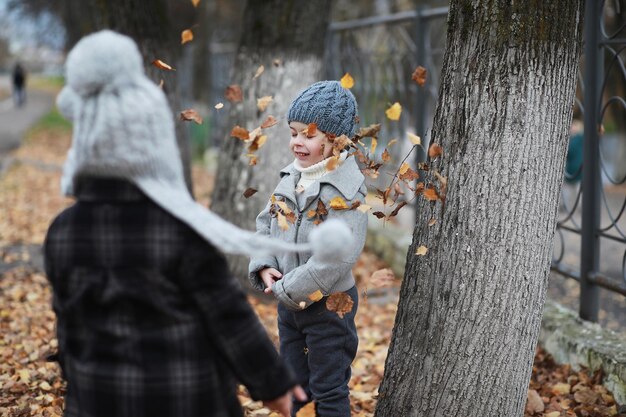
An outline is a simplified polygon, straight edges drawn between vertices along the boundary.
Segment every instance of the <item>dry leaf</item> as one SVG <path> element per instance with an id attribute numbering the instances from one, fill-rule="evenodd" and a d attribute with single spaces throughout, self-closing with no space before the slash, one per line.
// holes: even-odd
<path id="1" fill-rule="evenodd" d="M 428 154 L 429 158 L 431 159 L 435 159 L 441 155 L 442 155 L 443 151 L 443 149 L 440 145 L 436 144 L 432 144 L 429 149 Z"/>
<path id="2" fill-rule="evenodd" d="M 404 181 L 412 181 L 418 178 L 419 178 L 419 174 L 410 168 L 403 173 L 399 175 L 399 178 Z"/>
<path id="3" fill-rule="evenodd" d="M 254 139 L 248 148 L 248 152 L 255 152 L 259 149 L 266 143 L 267 137 L 266 135 L 261 135 L 254 138 Z"/>
<path id="4" fill-rule="evenodd" d="M 398 142 L 398 139 L 392 139 L 387 145 L 387 149 L 388 149 L 393 145 Z"/>
<path id="5" fill-rule="evenodd" d="M 264 129 L 271 127 L 277 124 L 278 122 L 277 118 L 276 120 L 272 115 L 269 115 L 266 119 L 261 125 L 261 128 Z"/>
<path id="6" fill-rule="evenodd" d="M 383 218 L 385 217 L 384 213 L 382 213 L 381 211 L 378 211 L 371 213 L 379 219 Z"/>
<path id="7" fill-rule="evenodd" d="M 352 76 L 348 73 L 346 73 L 341 79 L 341 86 L 344 88 L 349 89 L 353 87 L 354 85 L 354 80 Z"/>
<path id="8" fill-rule="evenodd" d="M 303 407 L 296 413 L 296 417 L 316 417 L 315 404 L 314 402 L 310 402 L 310 403 Z"/>
<path id="9" fill-rule="evenodd" d="M 285 231 L 289 229 L 289 224 L 286 217 L 282 213 L 278 212 L 277 215 L 278 224 L 281 230 Z"/>
<path id="10" fill-rule="evenodd" d="M 345 201 L 342 197 L 339 196 L 334 198 L 330 201 L 330 207 L 335 210 L 346 210 L 350 207 L 348 207 L 346 202 Z"/>
<path id="11" fill-rule="evenodd" d="M 370 150 L 370 155 L 374 155 L 377 147 L 377 141 L 375 137 L 372 137 L 371 141 Z"/>
<path id="12" fill-rule="evenodd" d="M 413 145 L 421 145 L 421 137 L 411 133 L 407 133 L 407 135 L 409 139 Z"/>
<path id="13" fill-rule="evenodd" d="M 433 218 L 432 217 L 428 223 L 428 225 L 429 227 L 434 225 L 435 223 L 436 225 L 437 219 Z"/>
<path id="14" fill-rule="evenodd" d="M 311 301 L 316 302 L 322 299 L 323 298 L 323 294 L 322 293 L 319 289 L 313 293 L 308 295 L 308 297 Z"/>
<path id="15" fill-rule="evenodd" d="M 249 136 L 248 139 L 250 140 L 254 140 L 261 135 L 262 130 L 261 127 L 258 127 L 253 130 L 254 131 L 249 132 Z"/>
<path id="16" fill-rule="evenodd" d="M 388 151 L 389 150 L 385 149 L 382 154 L 381 158 L 384 163 L 389 162 L 391 160 L 391 156 Z"/>
<path id="17" fill-rule="evenodd" d="M 278 67 L 282 65 L 282 60 L 280 59 L 274 59 L 272 62 L 272 64 L 276 67 Z"/>
<path id="18" fill-rule="evenodd" d="M 423 256 L 427 253 L 429 249 L 426 246 L 422 245 L 418 247 L 415 253 L 416 255 Z"/>
<path id="19" fill-rule="evenodd" d="M 554 412 L 550 412 L 543 415 L 543 417 L 559 417 L 561 414 L 561 412 L 557 411 L 552 411 Z"/>
<path id="20" fill-rule="evenodd" d="M 231 131 L 230 136 L 233 137 L 237 138 L 241 140 L 248 140 L 250 137 L 248 130 L 244 128 L 239 126 L 235 126 Z"/>
<path id="21" fill-rule="evenodd" d="M 257 107 L 259 111 L 264 112 L 272 101 L 273 101 L 273 97 L 271 96 L 264 96 L 258 99 L 257 100 Z"/>
<path id="22" fill-rule="evenodd" d="M 223 108 L 224 106 L 225 105 L 221 102 L 217 103 L 214 107 L 215 109 L 219 109 L 218 110 Z"/>
<path id="23" fill-rule="evenodd" d="M 402 201 L 390 214 L 388 217 L 389 218 L 395 217 L 398 213 L 407 203 L 406 201 Z"/>
<path id="24" fill-rule="evenodd" d="M 329 172 L 335 170 L 339 164 L 340 159 L 336 156 L 334 156 L 329 158 L 326 166 L 326 170 Z"/>
<path id="25" fill-rule="evenodd" d="M 311 138 L 315 136 L 317 132 L 317 127 L 316 123 L 310 123 L 305 130 L 304 134 L 305 133 L 307 137 L 307 138 Z"/>
<path id="26" fill-rule="evenodd" d="M 201 0 L 191 0 L 192 3 L 194 7 L 197 7 L 199 5 L 200 1 Z"/>
<path id="27" fill-rule="evenodd" d="M 564 383 L 556 383 L 552 388 L 551 392 L 558 395 L 569 394 L 571 389 L 571 385 Z"/>
<path id="28" fill-rule="evenodd" d="M 287 215 L 293 212 L 289 207 L 285 201 L 278 200 L 277 199 L 276 204 L 282 211 L 285 215 Z"/>
<path id="29" fill-rule="evenodd" d="M 360 128 L 360 129 L 356 136 L 358 139 L 366 137 L 377 137 L 381 129 L 381 124 L 373 124 L 369 126 L 364 128 Z"/>
<path id="30" fill-rule="evenodd" d="M 193 40 L 194 38 L 193 32 L 189 29 L 185 29 L 187 30 L 182 31 L 181 36 L 181 44 L 184 44 Z"/>
<path id="31" fill-rule="evenodd" d="M 151 62 L 152 65 L 160 69 L 170 71 L 175 71 L 175 69 L 166 63 L 160 60 L 161 59 L 157 59 Z"/>
<path id="32" fill-rule="evenodd" d="M 229 85 L 226 89 L 224 95 L 226 99 L 233 103 L 241 102 L 243 98 L 243 94 L 241 89 L 239 85 Z"/>
<path id="33" fill-rule="evenodd" d="M 439 196 L 435 188 L 430 185 L 422 192 L 422 194 L 427 200 L 431 201 L 435 201 L 439 199 Z"/>
<path id="34" fill-rule="evenodd" d="M 265 69 L 263 65 L 260 65 L 257 69 L 253 78 L 254 79 L 258 78 L 264 71 Z"/>
<path id="35" fill-rule="evenodd" d="M 543 412 L 545 408 L 545 406 L 540 396 L 536 390 L 528 390 L 527 401 L 525 409 L 527 413 L 532 414 Z"/>
<path id="36" fill-rule="evenodd" d="M 420 86 L 424 86 L 424 85 L 426 81 L 427 71 L 424 67 L 420 66 L 418 66 L 414 71 L 412 75 L 412 80 L 413 80 Z"/>
<path id="37" fill-rule="evenodd" d="M 409 164 L 406 162 L 404 162 L 399 169 L 398 174 L 401 175 L 405 174 L 410 168 Z"/>
<path id="38" fill-rule="evenodd" d="M 247 154 L 246 157 L 250 158 L 249 165 L 249 166 L 253 166 L 257 165 L 258 161 L 258 157 L 256 155 L 252 154 Z"/>
<path id="39" fill-rule="evenodd" d="M 389 108 L 385 112 L 388 119 L 395 121 L 399 120 L 402 110 L 402 106 L 397 102 L 396 102 Z"/>
<path id="40" fill-rule="evenodd" d="M 331 294 L 328 298 L 326 302 L 326 308 L 330 311 L 336 312 L 340 318 L 343 318 L 345 314 L 350 313 L 352 310 L 354 303 L 352 299 L 348 294 L 342 292 L 340 293 Z"/>
<path id="41" fill-rule="evenodd" d="M 253 188 L 248 188 L 244 191 L 243 195 L 246 199 L 250 197 L 259 191 Z"/>
<path id="42" fill-rule="evenodd" d="M 192 109 L 189 109 L 181 111 L 180 115 L 180 119 L 184 121 L 193 121 L 197 124 L 200 125 L 204 122 L 203 121 L 202 117 L 196 111 Z"/>
<path id="43" fill-rule="evenodd" d="M 385 268 L 386 269 L 381 269 L 374 272 L 371 276 L 369 282 L 372 287 L 378 288 L 390 285 L 395 279 L 394 273 L 391 269 Z"/>

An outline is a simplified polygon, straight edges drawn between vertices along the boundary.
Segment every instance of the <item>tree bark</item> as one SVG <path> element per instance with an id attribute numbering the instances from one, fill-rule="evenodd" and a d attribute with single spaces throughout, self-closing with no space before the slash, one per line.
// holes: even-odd
<path id="1" fill-rule="evenodd" d="M 244 29 L 234 66 L 233 83 L 240 85 L 244 95 L 243 102 L 231 106 L 228 127 L 239 125 L 251 130 L 261 125 L 268 115 L 272 115 L 279 121 L 277 125 L 263 131 L 268 137 L 266 144 L 257 152 L 258 162 L 257 166 L 250 166 L 243 143 L 231 137 L 225 138 L 219 159 L 219 167 L 212 196 L 212 209 L 221 216 L 249 230 L 254 230 L 256 217 L 266 204 L 271 193 L 279 180 L 279 171 L 294 159 L 287 146 L 290 135 L 286 120 L 288 106 L 297 93 L 312 83 L 319 80 L 321 75 L 325 37 L 330 13 L 331 1 L 283 0 L 273 0 L 260 2 L 248 2 L 244 14 Z M 229 262 L 232 273 L 246 282 L 248 259 L 240 256 L 229 256 Z M 273 96 L 273 101 L 264 113 L 257 110 L 257 99 L 267 95 Z M 249 187 L 257 189 L 258 193 L 247 200 L 241 194 Z M 254 75 L 260 65 L 264 65 L 265 73 L 253 80 Z M 275 60 L 281 61 L 278 65 L 274 65 Z"/>
<path id="2" fill-rule="evenodd" d="M 445 153 L 430 166 L 447 177 L 448 187 L 444 206 L 421 199 L 401 290 L 398 310 L 375 416 L 523 416 L 544 301 L 556 221 L 558 198 L 563 173 L 579 55 L 582 26 L 582 1 L 560 0 L 551 2 L 518 0 L 499 1 L 453 0 L 450 6 L 447 43 L 438 105 L 432 132 L 432 141 L 442 146 Z M 425 256 L 414 255 L 420 245 L 430 248 Z M 438 219 L 434 225 L 427 226 L 432 216 Z"/>

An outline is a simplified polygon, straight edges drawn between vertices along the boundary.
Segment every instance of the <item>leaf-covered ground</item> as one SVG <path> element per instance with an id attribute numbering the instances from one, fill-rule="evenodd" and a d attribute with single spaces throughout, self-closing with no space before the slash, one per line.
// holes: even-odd
<path id="1" fill-rule="evenodd" d="M 41 244 L 50 219 L 71 201 L 60 196 L 59 185 L 60 170 L 69 142 L 68 129 L 60 128 L 37 130 L 31 134 L 25 145 L 13 154 L 13 163 L 0 179 L 0 252 L 1 263 L 0 296 L 0 416 L 58 416 L 62 415 L 64 387 L 57 365 L 46 361 L 46 357 L 55 351 L 54 316 L 50 307 L 50 289 L 44 276 L 36 266 L 37 246 Z M 353 416 L 372 416 L 396 311 L 398 283 L 381 273 L 372 281 L 372 273 L 386 266 L 372 254 L 364 253 L 354 269 L 361 295 L 357 321 L 360 343 L 351 383 Z M 573 371 L 567 366 L 558 366 L 544 351 L 538 350 L 529 389 L 529 400 L 525 416 L 563 416 L 600 417 L 617 415 L 617 409 L 612 396 L 599 384 L 600 376 Z M 264 304 L 251 297 L 251 302 L 272 339 L 277 342 L 276 312 L 274 304 Z M 202 169 L 194 169 L 196 196 L 205 203 L 210 199 L 211 179 Z M 253 402 L 241 387 L 240 398 L 248 416 L 276 416 L 257 402 Z"/>

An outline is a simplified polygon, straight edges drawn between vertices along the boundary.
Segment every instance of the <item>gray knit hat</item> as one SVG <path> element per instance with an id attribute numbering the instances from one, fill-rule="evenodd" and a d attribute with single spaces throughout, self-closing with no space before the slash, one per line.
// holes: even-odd
<path id="1" fill-rule="evenodd" d="M 345 134 L 349 137 L 353 136 L 356 127 L 357 105 L 356 101 L 350 90 L 343 88 L 339 81 L 321 81 L 313 84 L 304 90 L 294 99 L 289 108 L 287 117 L 288 123 L 294 121 L 307 124 L 316 123 L 318 129 L 324 132 L 334 134 L 338 136 Z"/>

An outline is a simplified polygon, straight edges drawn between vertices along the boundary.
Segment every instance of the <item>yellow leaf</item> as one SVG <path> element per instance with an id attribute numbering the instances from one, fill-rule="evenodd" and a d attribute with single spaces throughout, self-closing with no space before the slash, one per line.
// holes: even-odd
<path id="1" fill-rule="evenodd" d="M 189 42 L 193 40 L 194 36 L 192 31 L 189 29 L 185 29 L 181 34 L 181 44 L 184 44 Z"/>
<path id="2" fill-rule="evenodd" d="M 257 107 L 259 111 L 264 112 L 272 101 L 273 101 L 273 97 L 271 96 L 264 96 L 262 97 L 257 99 Z"/>
<path id="3" fill-rule="evenodd" d="M 364 204 L 362 204 L 357 207 L 358 212 L 359 211 L 365 213 L 370 210 L 372 209 L 372 207 L 368 205 Z"/>
<path id="4" fill-rule="evenodd" d="M 201 0 L 191 0 L 192 4 L 193 2 L 194 7 L 197 7 L 199 5 L 200 1 Z"/>
<path id="5" fill-rule="evenodd" d="M 398 172 L 398 173 L 400 176 L 406 173 L 410 168 L 409 164 L 406 162 L 404 162 L 401 166 Z"/>
<path id="6" fill-rule="evenodd" d="M 386 110 L 386 116 L 391 120 L 395 121 L 399 120 L 402 111 L 402 107 L 399 102 L 395 102 L 390 108 Z"/>
<path id="7" fill-rule="evenodd" d="M 264 66 L 262 65 L 260 65 L 257 69 L 253 78 L 254 79 L 258 78 L 264 71 Z"/>
<path id="8" fill-rule="evenodd" d="M 220 102 L 221 103 L 218 103 L 214 106 L 216 110 L 217 108 L 218 110 L 223 108 L 224 106 L 224 104 Z"/>
<path id="9" fill-rule="evenodd" d="M 370 155 L 374 155 L 377 146 L 377 142 L 376 138 L 372 137 L 372 139 L 370 149 Z"/>
<path id="10" fill-rule="evenodd" d="M 166 63 L 160 60 L 161 59 L 157 59 L 151 62 L 152 65 L 160 69 L 165 70 L 171 71 L 175 71 L 175 69 Z"/>
<path id="11" fill-rule="evenodd" d="M 314 402 L 310 402 L 310 403 L 303 407 L 296 413 L 296 417 L 316 417 L 315 404 Z"/>
<path id="12" fill-rule="evenodd" d="M 387 149 L 388 149 L 398 141 L 398 139 L 392 139 L 387 145 Z"/>
<path id="13" fill-rule="evenodd" d="M 277 215 L 278 224 L 281 230 L 285 231 L 289 229 L 289 224 L 286 218 L 282 213 L 278 212 Z"/>
<path id="14" fill-rule="evenodd" d="M 407 135 L 409 139 L 413 145 L 421 145 L 421 140 L 420 136 L 415 135 L 411 133 L 407 133 Z"/>
<path id="15" fill-rule="evenodd" d="M 285 215 L 287 215 L 291 213 L 292 211 L 287 204 L 283 201 L 279 201 L 281 200 L 275 202 L 278 205 Z"/>
<path id="16" fill-rule="evenodd" d="M 313 293 L 308 295 L 308 297 L 311 301 L 316 302 L 322 299 L 323 297 L 322 291 L 318 290 Z"/>
<path id="17" fill-rule="evenodd" d="M 345 210 L 349 208 L 343 198 L 338 196 L 338 197 L 333 198 L 330 202 L 330 207 L 335 210 Z"/>
<path id="18" fill-rule="evenodd" d="M 18 374 L 22 382 L 29 384 L 30 380 L 30 374 L 28 370 L 26 369 L 22 369 L 18 371 Z"/>
<path id="19" fill-rule="evenodd" d="M 341 79 L 340 81 L 343 88 L 349 89 L 353 87 L 354 85 L 354 80 L 352 76 L 348 73 L 346 73 Z"/>
<path id="20" fill-rule="evenodd" d="M 52 388 L 48 382 L 46 381 L 44 381 L 39 384 L 39 386 L 40 388 L 45 391 L 50 391 Z"/>
<path id="21" fill-rule="evenodd" d="M 428 252 L 428 248 L 426 246 L 422 245 L 418 247 L 415 253 L 416 255 L 423 256 Z"/>
<path id="22" fill-rule="evenodd" d="M 564 383 L 558 383 L 553 386 L 551 392 L 557 395 L 569 394 L 571 389 L 571 388 L 570 384 Z"/>

